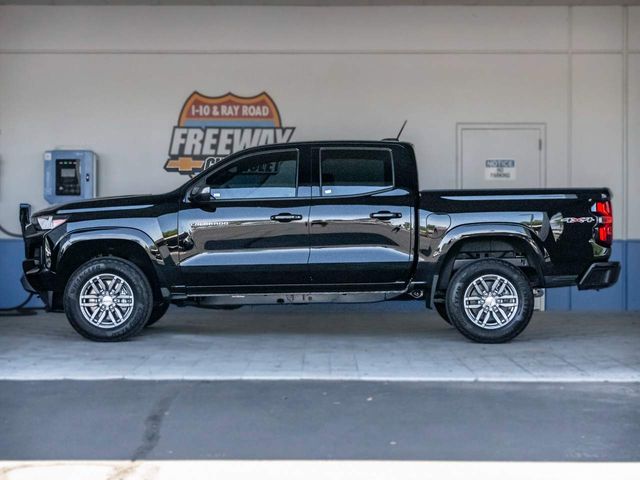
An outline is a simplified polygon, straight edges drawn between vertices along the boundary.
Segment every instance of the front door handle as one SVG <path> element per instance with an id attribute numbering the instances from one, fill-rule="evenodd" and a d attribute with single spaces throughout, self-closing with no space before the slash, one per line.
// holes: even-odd
<path id="1" fill-rule="evenodd" d="M 387 220 L 397 218 L 402 218 L 402 213 L 398 212 L 382 211 L 378 211 L 380 212 L 372 213 L 370 214 L 370 218 L 376 219 Z"/>
<path id="2" fill-rule="evenodd" d="M 273 221 L 284 222 L 284 223 L 289 222 L 296 220 L 300 220 L 304 217 L 303 216 L 299 214 L 282 213 L 275 215 L 273 215 L 269 218 Z"/>

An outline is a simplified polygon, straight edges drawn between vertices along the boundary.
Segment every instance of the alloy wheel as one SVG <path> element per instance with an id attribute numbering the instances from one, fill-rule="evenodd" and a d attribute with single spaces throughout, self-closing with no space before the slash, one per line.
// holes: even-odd
<path id="1" fill-rule="evenodd" d="M 514 285 L 504 277 L 496 274 L 486 274 L 474 279 L 466 289 L 463 297 L 465 313 L 472 322 L 479 327 L 490 330 L 503 327 L 510 323 L 516 315 L 519 305 L 518 293 Z"/>
<path id="2" fill-rule="evenodd" d="M 79 298 L 79 305 L 84 319 L 96 327 L 106 329 L 112 328 L 122 325 L 131 315 L 134 305 L 134 297 L 132 289 L 128 282 L 118 275 L 107 273 L 103 273 L 90 278 L 83 286 Z"/>

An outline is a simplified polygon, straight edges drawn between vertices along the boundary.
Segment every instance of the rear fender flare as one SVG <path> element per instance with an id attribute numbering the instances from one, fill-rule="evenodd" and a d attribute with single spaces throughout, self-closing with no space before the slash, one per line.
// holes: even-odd
<path id="1" fill-rule="evenodd" d="M 534 232 L 520 224 L 498 223 L 479 223 L 458 226 L 448 231 L 443 237 L 434 251 L 433 256 L 437 261 L 436 273 L 439 279 L 439 283 L 448 281 L 451 272 L 444 271 L 447 267 L 448 261 L 451 257 L 465 241 L 471 239 L 494 238 L 517 239 L 526 245 L 528 257 L 536 271 L 538 278 L 544 281 L 544 275 L 542 265 L 549 256 L 542 246 L 536 241 Z"/>

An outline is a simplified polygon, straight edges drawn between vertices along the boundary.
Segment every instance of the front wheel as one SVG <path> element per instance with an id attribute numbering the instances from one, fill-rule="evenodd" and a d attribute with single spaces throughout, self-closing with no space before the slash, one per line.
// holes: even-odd
<path id="1" fill-rule="evenodd" d="M 134 264 L 124 259 L 111 257 L 104 257 L 91 260 L 80 266 L 70 277 L 65 289 L 63 302 L 66 315 L 73 328 L 81 335 L 90 340 L 108 342 L 124 340 L 140 332 L 149 319 L 153 304 L 153 294 L 148 280 L 142 271 Z"/>
<path id="2" fill-rule="evenodd" d="M 171 303 L 168 301 L 162 301 L 164 302 L 154 305 L 154 306 L 149 317 L 144 327 L 149 327 L 157 322 L 162 318 L 169 308 Z"/>
<path id="3" fill-rule="evenodd" d="M 434 302 L 434 307 L 437 312 L 442 319 L 451 326 L 451 321 L 447 312 L 446 307 L 446 303 L 442 302 Z"/>
<path id="4" fill-rule="evenodd" d="M 510 264 L 499 260 L 488 259 L 475 262 L 458 271 L 452 279 L 446 294 L 447 310 L 452 324 L 464 335 L 471 340 L 482 343 L 502 343 L 513 339 L 525 329 L 532 317 L 534 301 L 533 293 L 528 279 L 521 270 Z"/>

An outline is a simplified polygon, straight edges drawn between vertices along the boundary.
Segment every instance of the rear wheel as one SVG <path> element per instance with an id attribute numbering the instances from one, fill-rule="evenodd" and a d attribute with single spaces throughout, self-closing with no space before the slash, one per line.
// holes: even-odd
<path id="1" fill-rule="evenodd" d="M 533 312 L 534 296 L 528 279 L 521 270 L 508 263 L 498 260 L 489 259 L 475 262 L 458 271 L 451 280 L 446 297 L 447 312 L 452 323 L 463 335 L 472 340 L 483 343 L 500 343 L 509 341 L 521 333 L 529 323 Z"/>
<path id="2" fill-rule="evenodd" d="M 139 333 L 146 323 L 151 313 L 153 304 L 153 294 L 148 280 L 142 271 L 133 263 L 121 258 L 104 257 L 91 260 L 79 267 L 70 277 L 65 289 L 63 302 L 66 315 L 73 328 L 84 337 L 96 341 L 120 341 Z"/>

